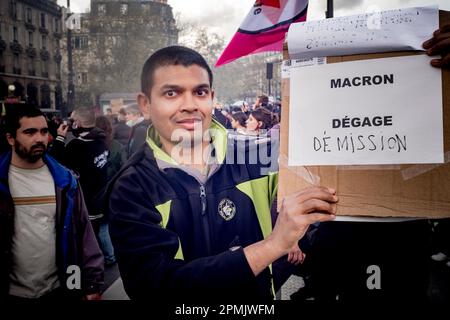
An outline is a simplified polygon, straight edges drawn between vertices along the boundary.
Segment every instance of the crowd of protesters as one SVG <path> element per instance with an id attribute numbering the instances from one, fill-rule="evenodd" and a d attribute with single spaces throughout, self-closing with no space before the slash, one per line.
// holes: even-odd
<path id="1" fill-rule="evenodd" d="M 234 138 L 255 137 L 271 137 L 274 132 L 277 137 L 279 134 L 279 125 L 281 112 L 280 103 L 281 102 L 271 103 L 267 95 L 259 95 L 256 99 L 253 105 L 249 108 L 249 104 L 244 100 L 240 106 L 231 106 L 226 109 L 220 104 L 216 104 L 214 115 L 217 120 L 226 128 L 231 130 L 229 136 Z"/>

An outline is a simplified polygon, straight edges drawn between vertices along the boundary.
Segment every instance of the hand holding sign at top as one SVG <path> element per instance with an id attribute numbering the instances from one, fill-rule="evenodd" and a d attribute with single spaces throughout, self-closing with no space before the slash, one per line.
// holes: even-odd
<path id="1" fill-rule="evenodd" d="M 427 54 L 431 56 L 434 55 L 440 55 L 443 57 L 440 59 L 435 59 L 431 60 L 431 65 L 437 67 L 446 68 L 450 67 L 450 24 L 447 24 L 435 31 L 432 38 L 428 40 L 423 44 L 423 48 L 427 50 Z"/>

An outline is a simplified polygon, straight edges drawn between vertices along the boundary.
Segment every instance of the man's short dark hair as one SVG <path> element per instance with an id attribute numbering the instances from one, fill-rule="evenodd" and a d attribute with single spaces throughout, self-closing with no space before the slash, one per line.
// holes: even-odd
<path id="1" fill-rule="evenodd" d="M 9 133 L 15 139 L 17 131 L 20 127 L 20 120 L 25 117 L 29 118 L 33 118 L 41 116 L 45 117 L 44 113 L 39 109 L 32 105 L 26 104 L 17 104 L 13 106 L 15 107 L 8 108 L 6 115 L 3 120 L 4 128 L 4 133 Z"/>
<path id="2" fill-rule="evenodd" d="M 118 113 L 123 116 L 126 116 L 127 112 L 126 113 L 126 109 L 127 108 L 123 107 L 119 109 Z"/>
<path id="3" fill-rule="evenodd" d="M 193 65 L 196 65 L 208 71 L 209 83 L 212 88 L 213 78 L 213 74 L 205 59 L 196 51 L 186 47 L 180 46 L 170 46 L 161 49 L 152 54 L 146 61 L 143 67 L 141 75 L 141 91 L 149 97 L 151 89 L 153 85 L 153 76 L 156 69 L 162 67 L 176 65 L 181 65 L 185 67 L 189 67 Z"/>
<path id="4" fill-rule="evenodd" d="M 75 118 L 80 121 L 81 126 L 84 128 L 91 128 L 95 126 L 95 112 L 93 108 L 87 107 L 77 107 L 73 112 L 71 116 L 71 118 Z"/>
<path id="5" fill-rule="evenodd" d="M 258 97 L 262 105 L 267 105 L 269 103 L 269 99 L 268 96 L 267 96 L 263 94 L 264 95 L 261 95 Z"/>

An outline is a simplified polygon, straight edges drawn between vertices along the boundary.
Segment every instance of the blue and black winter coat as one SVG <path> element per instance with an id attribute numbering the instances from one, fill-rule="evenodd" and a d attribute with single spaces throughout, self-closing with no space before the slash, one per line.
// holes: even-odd
<path id="1" fill-rule="evenodd" d="M 247 261 L 242 248 L 268 237 L 272 230 L 270 207 L 276 193 L 277 175 L 271 167 L 272 161 L 270 143 L 240 142 L 227 139 L 227 132 L 220 124 L 213 122 L 213 142 L 217 165 L 212 167 L 207 179 L 202 180 L 185 168 L 180 167 L 172 158 L 160 149 L 154 130 L 150 127 L 147 142 L 127 163 L 109 189 L 110 230 L 123 281 L 127 294 L 133 299 L 193 299 L 210 300 L 227 299 L 266 300 L 272 297 L 270 268 L 255 277 Z"/>
<path id="2" fill-rule="evenodd" d="M 87 294 L 99 293 L 103 284 L 104 275 L 103 256 L 98 245 L 89 220 L 81 189 L 74 175 L 50 156 L 46 155 L 44 160 L 54 180 L 56 196 L 56 259 L 61 287 L 65 288 L 67 278 L 73 274 L 68 267 L 73 266 L 79 266 L 81 273 L 81 290 L 71 290 L 69 296 L 80 297 Z M 0 155 L 0 281 L 0 297 L 9 295 L 9 276 L 12 265 L 12 254 L 11 249 L 14 230 L 14 220 L 15 210 L 8 183 L 8 175 L 11 158 L 11 151 Z"/>

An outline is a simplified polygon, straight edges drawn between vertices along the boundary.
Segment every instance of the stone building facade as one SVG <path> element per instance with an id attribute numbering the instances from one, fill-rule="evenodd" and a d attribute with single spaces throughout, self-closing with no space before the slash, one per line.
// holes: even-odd
<path id="1" fill-rule="evenodd" d="M 56 4 L 56 0 L 1 0 L 0 5 L 0 101 L 8 95 L 8 86 L 13 84 L 15 88 L 14 95 L 22 100 L 36 104 L 43 108 L 59 108 L 62 102 L 61 68 L 62 56 L 60 48 L 63 40 L 62 17 L 62 8 Z"/>
<path id="2" fill-rule="evenodd" d="M 176 26 L 171 7 L 167 4 L 167 0 L 150 1 L 136 0 L 91 0 L 90 13 L 81 14 L 81 28 L 72 31 L 72 50 L 75 99 L 75 107 L 81 105 L 100 105 L 100 96 L 111 93 L 115 94 L 140 92 L 140 73 L 143 63 L 150 54 L 161 47 L 178 43 L 178 30 Z M 66 59 L 66 54 L 63 54 L 63 64 Z M 62 77 L 66 80 L 66 76 Z"/>

